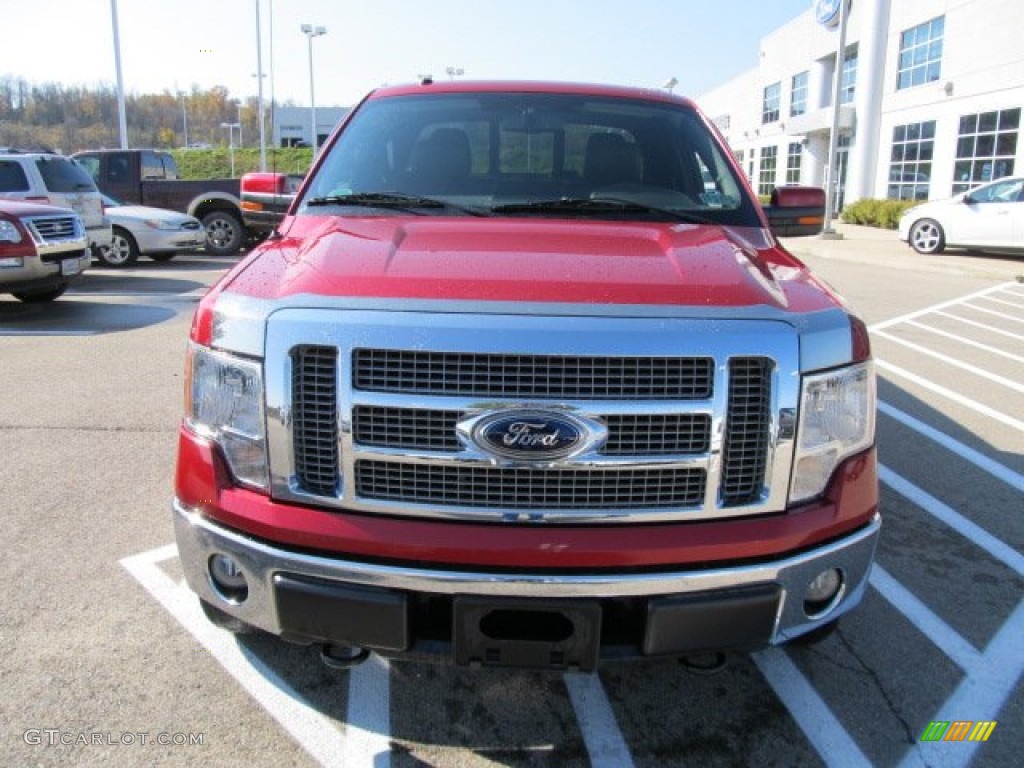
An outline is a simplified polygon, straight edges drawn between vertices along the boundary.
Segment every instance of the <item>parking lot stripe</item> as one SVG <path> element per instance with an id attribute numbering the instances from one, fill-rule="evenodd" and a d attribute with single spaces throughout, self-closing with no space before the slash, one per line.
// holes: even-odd
<path id="1" fill-rule="evenodd" d="M 634 764 L 600 679 L 596 674 L 574 674 L 564 674 L 564 681 L 593 768 L 631 768 Z"/>
<path id="2" fill-rule="evenodd" d="M 984 330 L 986 333 L 995 334 L 1018 340 L 1024 340 L 1024 335 L 1020 334 L 1016 334 L 1006 330 L 982 323 L 950 313 L 943 311 L 935 312 L 935 314 Z"/>
<path id="3" fill-rule="evenodd" d="M 969 302 L 964 302 L 962 306 L 990 315 L 997 317 L 1001 319 L 1024 324 L 1024 318 L 1018 317 L 979 306 Z"/>
<path id="4" fill-rule="evenodd" d="M 960 394 L 904 369 L 876 357 L 875 363 L 876 367 L 894 374 L 979 413 L 995 420 L 1001 424 L 1019 431 L 1024 432 L 1024 422 Z"/>
<path id="5" fill-rule="evenodd" d="M 877 406 L 879 412 L 893 419 L 951 451 L 970 463 L 1021 492 L 1024 493 L 1024 476 L 993 460 L 976 450 L 883 401 L 879 401 Z"/>
<path id="6" fill-rule="evenodd" d="M 961 336 L 915 321 L 907 321 L 907 325 L 947 338 L 955 342 L 970 346 L 988 353 L 1018 362 L 1024 363 L 1024 356 L 1016 355 L 999 348 L 995 347 Z"/>
<path id="7" fill-rule="evenodd" d="M 980 298 L 985 301 L 1024 310 L 1024 304 L 1016 302 L 1008 301 L 989 295 Z"/>
<path id="8" fill-rule="evenodd" d="M 1024 576 L 1024 555 L 947 505 L 882 464 L 878 468 L 880 480 L 894 491 L 955 530 L 1021 576 Z"/>
<path id="9" fill-rule="evenodd" d="M 1010 617 L 997 632 L 984 651 L 981 659 L 964 678 L 955 691 L 941 706 L 931 719 L 952 721 L 968 717 L 976 721 L 996 721 L 1001 710 L 1020 682 L 1024 668 L 1024 654 L 1020 651 L 1021 639 L 1024 634 L 1024 601 L 1020 601 Z M 923 764 L 936 768 L 959 768 L 970 765 L 977 750 L 983 742 L 964 741 L 950 748 L 951 744 L 940 742 L 927 743 L 919 742 L 900 766 L 906 768 Z"/>
<path id="10" fill-rule="evenodd" d="M 120 563 L 220 664 L 242 687 L 266 711 L 319 763 L 326 766 L 358 766 L 360 763 L 341 763 L 347 755 L 347 739 L 331 720 L 306 703 L 301 694 L 260 659 L 238 643 L 233 635 L 212 625 L 203 615 L 196 598 L 186 587 L 175 584 L 171 578 L 159 568 L 158 563 L 177 555 L 174 544 L 122 559 Z"/>
<path id="11" fill-rule="evenodd" d="M 874 324 L 868 328 L 872 332 L 884 329 L 927 314 L 951 307 L 961 305 L 970 300 L 1013 287 L 1016 283 L 1004 283 L 988 288 L 954 299 L 946 301 L 887 320 Z"/>
<path id="12" fill-rule="evenodd" d="M 922 601 L 883 568 L 876 561 L 871 568 L 870 581 L 875 590 L 918 628 L 934 645 L 963 670 L 970 670 L 981 658 L 981 653 L 936 614 Z"/>
<path id="13" fill-rule="evenodd" d="M 366 766 L 370 768 L 390 768 L 390 668 L 387 661 L 372 653 L 367 660 L 349 672 L 349 686 L 348 707 L 345 727 L 346 731 L 345 754 L 341 766 Z"/>
<path id="14" fill-rule="evenodd" d="M 826 703 L 783 650 L 779 648 L 772 648 L 752 654 L 752 658 L 764 677 L 780 699 L 826 765 L 847 767 L 870 766 L 870 762 L 850 735 L 841 725 Z"/>
<path id="15" fill-rule="evenodd" d="M 1024 385 L 957 359 L 904 339 L 884 331 L 877 331 L 875 335 L 913 350 L 919 354 L 939 360 L 950 366 L 955 367 L 1005 387 L 1024 394 Z"/>

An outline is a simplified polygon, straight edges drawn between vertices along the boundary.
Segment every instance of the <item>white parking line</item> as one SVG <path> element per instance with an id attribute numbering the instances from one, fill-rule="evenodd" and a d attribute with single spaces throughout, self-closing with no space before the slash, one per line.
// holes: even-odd
<path id="1" fill-rule="evenodd" d="M 596 768 L 633 768 L 633 760 L 618 725 L 605 691 L 597 675 L 565 674 L 564 680 L 592 766 Z"/>
<path id="2" fill-rule="evenodd" d="M 915 321 L 907 321 L 906 324 L 924 331 L 947 338 L 955 342 L 969 346 L 994 355 L 1018 362 L 1024 363 L 1024 356 L 1014 354 L 999 348 L 995 347 L 961 336 Z"/>
<path id="3" fill-rule="evenodd" d="M 259 658 L 237 643 L 231 634 L 215 627 L 205 618 L 194 595 L 186 587 L 177 585 L 157 564 L 177 555 L 174 544 L 122 559 L 121 564 L 221 665 L 311 756 L 324 766 L 334 766 L 378 768 L 386 763 L 381 761 L 382 755 L 373 751 L 380 739 L 366 739 L 364 734 L 354 729 L 351 734 L 359 745 L 369 743 L 368 752 L 354 752 L 347 731 L 344 735 L 330 719 L 308 704 L 302 695 Z M 380 725 L 376 713 L 379 703 L 370 703 L 370 712 L 361 726 Z M 360 691 L 366 686 L 366 678 L 358 677 L 349 685 Z M 385 732 L 374 736 L 382 737 L 386 745 L 389 734 Z M 357 695 L 356 714 L 361 714 Z"/>
<path id="4" fill-rule="evenodd" d="M 994 419 L 1004 425 L 1024 433 L 1024 422 L 960 394 L 900 367 L 876 358 L 875 363 L 877 368 L 884 370 L 906 379 L 920 386 L 990 418 Z"/>
<path id="5" fill-rule="evenodd" d="M 927 314 L 951 307 L 960 305 L 974 298 L 985 296 L 991 293 L 1002 291 L 1012 287 L 1016 283 L 1004 283 L 964 296 L 943 302 L 875 324 L 868 328 L 872 332 L 884 329 Z"/>
<path id="6" fill-rule="evenodd" d="M 878 411 L 901 423 L 949 450 L 982 470 L 1024 493 L 1024 476 L 993 460 L 974 449 L 883 401 L 878 401 Z"/>
<path id="7" fill-rule="evenodd" d="M 961 305 L 977 311 L 1000 318 L 1001 319 L 1019 323 L 1024 323 L 1024 318 L 1018 317 L 979 306 L 969 302 L 965 302 Z"/>
<path id="8" fill-rule="evenodd" d="M 983 330 L 987 333 L 999 335 L 1018 340 L 1024 340 L 1024 335 L 1010 332 L 1000 328 L 982 323 L 943 311 L 939 311 L 934 314 L 936 314 Z"/>
<path id="9" fill-rule="evenodd" d="M 996 303 L 1007 306 L 1019 309 L 1024 309 L 1024 304 L 1022 304 L 994 297 L 990 295 L 986 295 L 985 297 L 980 297 L 984 300 L 992 303 Z"/>
<path id="10" fill-rule="evenodd" d="M 884 331 L 876 331 L 874 335 L 888 340 L 910 349 L 922 355 L 942 361 L 948 365 L 968 372 L 974 375 L 1018 392 L 1024 395 L 1024 385 L 1017 382 L 954 358 L 909 341 Z"/>
<path id="11" fill-rule="evenodd" d="M 752 654 L 752 659 L 823 761 L 830 766 L 871 766 L 870 762 L 850 735 L 843 727 L 825 702 L 784 651 L 778 647 Z"/>
<path id="12" fill-rule="evenodd" d="M 387 768 L 391 765 L 389 736 L 390 732 L 390 669 L 387 661 L 372 653 L 365 662 L 349 671 L 349 689 L 346 728 L 345 753 L 341 765 L 346 767 L 363 765 L 375 768 Z"/>

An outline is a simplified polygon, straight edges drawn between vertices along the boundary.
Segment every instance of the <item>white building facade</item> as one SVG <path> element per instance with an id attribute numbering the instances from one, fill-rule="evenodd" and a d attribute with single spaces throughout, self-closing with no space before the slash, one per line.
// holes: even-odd
<path id="1" fill-rule="evenodd" d="M 1024 172 L 1024 142 L 1019 140 L 1024 99 L 1024 2 L 1020 0 L 854 0 L 848 7 L 839 97 L 836 174 L 838 207 L 862 198 L 939 199 L 1001 176 Z M 827 184 L 834 83 L 839 42 L 839 0 L 818 0 L 808 11 L 761 40 L 759 66 L 695 99 L 703 111 L 718 125 L 758 194 L 769 194 L 772 187 L 792 183 L 819 186 Z"/>
<path id="2" fill-rule="evenodd" d="M 280 107 L 275 107 L 272 135 L 273 145 L 278 147 L 299 146 L 312 146 L 312 110 L 308 107 Z M 317 106 L 315 111 L 317 124 L 318 146 L 322 146 L 333 129 L 349 111 L 348 107 L 325 107 Z"/>

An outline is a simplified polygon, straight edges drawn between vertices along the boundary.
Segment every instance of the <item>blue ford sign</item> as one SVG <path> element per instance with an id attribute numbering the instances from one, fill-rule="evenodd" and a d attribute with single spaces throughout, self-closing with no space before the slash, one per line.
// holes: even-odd
<path id="1" fill-rule="evenodd" d="M 496 412 L 472 419 L 468 424 L 460 425 L 475 446 L 485 453 L 517 463 L 527 464 L 546 463 L 576 455 L 590 447 L 604 437 L 604 427 L 598 423 L 562 412 L 539 410 L 515 409 Z"/>
<path id="2" fill-rule="evenodd" d="M 842 0 L 816 0 L 814 7 L 816 19 L 819 23 L 827 27 L 834 27 L 839 21 L 839 16 Z"/>

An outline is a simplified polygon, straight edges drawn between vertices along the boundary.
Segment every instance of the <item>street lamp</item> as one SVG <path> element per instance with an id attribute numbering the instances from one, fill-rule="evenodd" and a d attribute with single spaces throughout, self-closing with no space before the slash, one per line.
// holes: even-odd
<path id="1" fill-rule="evenodd" d="M 183 123 L 183 144 L 185 149 L 189 148 L 188 135 L 187 113 L 186 102 L 186 92 L 179 92 L 182 101 Z"/>
<path id="2" fill-rule="evenodd" d="M 312 152 L 315 159 L 318 147 L 318 142 L 314 90 L 313 61 L 312 44 L 313 38 L 319 36 L 326 34 L 326 28 L 322 26 L 314 26 L 310 24 L 301 24 L 301 31 L 308 37 L 308 47 L 310 82 L 311 119 L 312 135 Z"/>
<path id="3" fill-rule="evenodd" d="M 233 129 L 237 127 L 240 134 L 241 128 L 240 123 L 222 122 L 220 126 L 228 129 L 229 141 L 230 173 L 232 179 L 235 175 L 235 165 L 234 152 Z"/>

